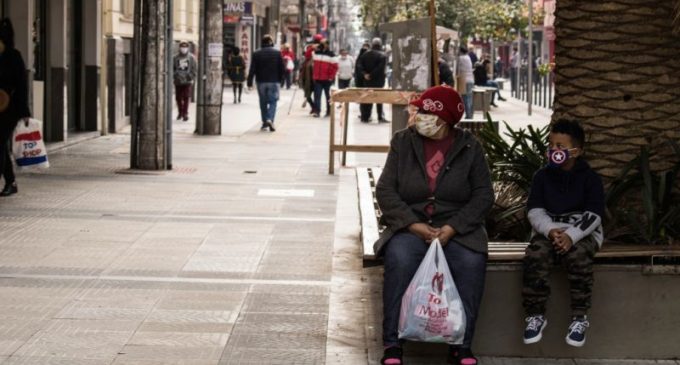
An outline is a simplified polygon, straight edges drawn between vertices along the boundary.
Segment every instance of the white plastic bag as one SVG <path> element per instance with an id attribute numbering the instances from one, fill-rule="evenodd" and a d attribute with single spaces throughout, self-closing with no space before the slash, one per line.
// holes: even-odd
<path id="1" fill-rule="evenodd" d="M 449 269 L 440 241 L 435 239 L 432 243 L 402 299 L 399 326 L 399 338 L 413 341 L 455 344 L 462 344 L 465 332 L 466 319 L 463 305 Z"/>
<path id="2" fill-rule="evenodd" d="M 30 118 L 28 123 L 22 120 L 18 124 L 14 132 L 13 139 L 13 154 L 17 166 L 23 169 L 38 168 L 49 168 L 49 163 L 47 157 L 47 153 L 43 139 L 42 132 L 42 122 Z"/>

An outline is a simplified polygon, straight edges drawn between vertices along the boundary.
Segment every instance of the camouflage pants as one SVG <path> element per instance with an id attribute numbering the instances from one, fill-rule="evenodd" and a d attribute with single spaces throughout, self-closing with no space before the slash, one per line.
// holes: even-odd
<path id="1" fill-rule="evenodd" d="M 563 255 L 557 254 L 551 241 L 541 235 L 534 238 L 526 250 L 526 254 L 523 263 L 524 268 L 523 283 L 523 304 L 527 315 L 545 315 L 546 304 L 550 294 L 550 284 L 549 279 L 551 267 L 560 262 L 565 265 L 570 286 L 572 315 L 585 315 L 591 304 L 591 298 L 593 282 L 593 258 L 599 247 L 596 241 L 589 237 L 575 244 L 568 253 Z"/>

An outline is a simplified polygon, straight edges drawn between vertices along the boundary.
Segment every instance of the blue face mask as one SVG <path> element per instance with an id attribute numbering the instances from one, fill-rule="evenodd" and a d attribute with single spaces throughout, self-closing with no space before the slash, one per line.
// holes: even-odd
<path id="1" fill-rule="evenodd" d="M 569 159 L 574 156 L 570 156 L 570 151 L 577 149 L 573 148 L 571 149 L 549 149 L 548 154 L 549 166 L 554 168 L 558 168 L 564 165 Z"/>

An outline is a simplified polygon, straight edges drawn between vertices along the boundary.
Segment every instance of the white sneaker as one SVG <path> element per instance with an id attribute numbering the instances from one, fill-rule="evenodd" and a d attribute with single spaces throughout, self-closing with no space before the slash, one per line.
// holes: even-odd
<path id="1" fill-rule="evenodd" d="M 569 328 L 568 333 L 565 339 L 567 344 L 571 346 L 577 347 L 581 347 L 585 344 L 586 340 L 586 331 L 589 326 L 589 323 L 586 316 L 581 317 L 574 317 L 572 322 Z"/>
<path id="2" fill-rule="evenodd" d="M 531 344 L 538 343 L 542 338 L 542 333 L 547 325 L 547 319 L 541 315 L 536 316 L 530 316 L 525 319 L 527 323 L 524 333 L 523 340 L 524 344 Z"/>

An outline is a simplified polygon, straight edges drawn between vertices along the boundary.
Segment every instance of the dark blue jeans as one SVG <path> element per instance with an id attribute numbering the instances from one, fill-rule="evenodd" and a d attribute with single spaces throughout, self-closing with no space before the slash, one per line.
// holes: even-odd
<path id="1" fill-rule="evenodd" d="M 492 98 L 491 103 L 494 103 L 496 97 L 501 98 L 499 85 L 497 82 L 490 80 L 489 79 L 485 85 L 487 87 L 492 87 L 496 88 L 496 90 L 493 94 L 492 92 Z"/>
<path id="2" fill-rule="evenodd" d="M 324 81 L 314 80 L 314 100 L 315 106 L 314 108 L 317 113 L 321 114 L 321 101 L 322 93 L 324 93 L 326 98 L 326 111 L 328 115 L 330 112 L 330 89 L 333 81 Z"/>
<path id="3" fill-rule="evenodd" d="M 274 122 L 276 113 L 277 103 L 279 96 L 279 90 L 280 86 L 279 83 L 273 82 L 275 83 L 258 83 L 257 86 L 258 91 L 262 123 L 269 121 Z"/>
<path id="4" fill-rule="evenodd" d="M 384 317 L 383 324 L 383 341 L 385 346 L 399 345 L 398 334 L 398 326 L 402 297 L 416 272 L 429 247 L 423 240 L 411 233 L 397 233 L 386 245 L 384 251 L 384 267 L 383 310 Z M 475 330 L 476 321 L 483 294 L 485 281 L 487 256 L 486 254 L 473 251 L 451 240 L 444 248 L 444 253 L 453 278 L 462 300 L 466 316 L 466 330 L 462 348 L 470 348 L 472 343 Z"/>

